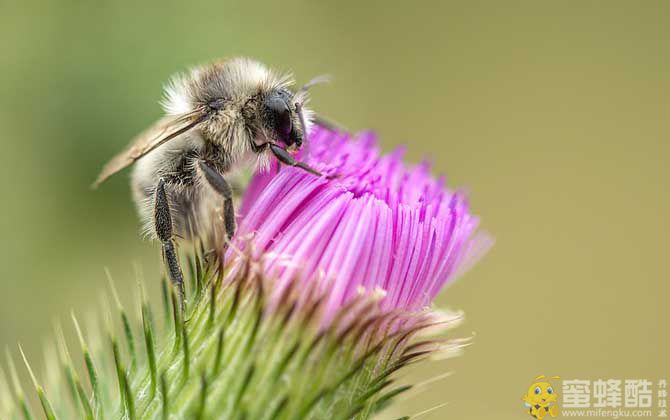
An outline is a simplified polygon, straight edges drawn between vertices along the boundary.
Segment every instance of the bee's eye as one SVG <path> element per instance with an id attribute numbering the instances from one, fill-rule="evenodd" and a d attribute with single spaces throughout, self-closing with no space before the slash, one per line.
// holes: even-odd
<path id="1" fill-rule="evenodd" d="M 284 137 L 282 140 L 286 139 L 289 135 L 292 129 L 291 114 L 290 109 L 286 101 L 280 95 L 270 95 L 265 101 L 265 105 L 270 115 L 270 117 L 273 121 L 275 128 L 280 135 Z"/>
<path id="2" fill-rule="evenodd" d="M 552 387 L 548 387 L 547 389 L 547 393 L 549 394 L 553 394 L 553 390 Z"/>
<path id="3" fill-rule="evenodd" d="M 541 394 L 541 389 L 540 387 L 536 387 L 534 391 L 535 394 L 537 395 Z"/>

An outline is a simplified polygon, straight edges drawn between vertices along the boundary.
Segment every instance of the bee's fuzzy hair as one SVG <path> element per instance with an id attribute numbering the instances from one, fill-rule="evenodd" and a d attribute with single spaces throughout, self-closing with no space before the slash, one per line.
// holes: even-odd
<path id="1" fill-rule="evenodd" d="M 233 100 L 250 96 L 259 92 L 292 87 L 295 82 L 291 73 L 280 74 L 270 69 L 260 62 L 248 58 L 240 57 L 221 61 L 205 66 L 194 67 L 188 74 L 176 74 L 164 88 L 164 97 L 161 104 L 167 114 L 174 115 L 184 114 L 194 110 L 196 106 L 204 104 L 213 98 L 227 98 Z"/>

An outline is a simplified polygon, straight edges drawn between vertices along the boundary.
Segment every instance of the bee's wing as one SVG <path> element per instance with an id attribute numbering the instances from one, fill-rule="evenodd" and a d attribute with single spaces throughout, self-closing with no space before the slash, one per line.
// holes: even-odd
<path id="1" fill-rule="evenodd" d="M 111 176 L 127 167 L 156 148 L 168 141 L 191 129 L 206 118 L 206 112 L 200 109 L 195 111 L 177 116 L 165 116 L 149 128 L 140 134 L 127 146 L 125 150 L 114 157 L 105 165 L 92 187 L 96 188 Z"/>

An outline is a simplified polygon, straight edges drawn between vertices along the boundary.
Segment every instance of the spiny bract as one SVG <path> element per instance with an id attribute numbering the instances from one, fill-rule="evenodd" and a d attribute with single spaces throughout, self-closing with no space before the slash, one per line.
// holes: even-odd
<path id="1" fill-rule="evenodd" d="M 131 319 L 117 298 L 117 320 L 107 320 L 107 337 L 91 337 L 90 342 L 107 343 L 89 349 L 77 321 L 73 319 L 80 342 L 87 380 L 81 379 L 65 343 L 62 331 L 57 331 L 59 355 L 46 380 L 49 385 L 49 396 L 30 371 L 46 419 L 181 419 L 185 418 L 258 419 L 365 419 L 388 404 L 393 398 L 411 386 L 393 387 L 393 374 L 399 369 L 445 348 L 445 338 L 416 338 L 422 331 L 437 328 L 442 331 L 454 323 L 455 318 L 439 319 L 431 312 L 407 313 L 402 311 L 380 309 L 380 294 L 363 292 L 338 311 L 327 327 L 322 327 L 327 297 L 313 288 L 307 292 L 297 280 L 284 289 L 280 306 L 270 306 L 268 296 L 273 281 L 264 275 L 262 259 L 246 257 L 244 266 L 230 282 L 216 264 L 207 263 L 199 253 L 188 259 L 191 279 L 186 301 L 182 303 L 175 289 L 163 281 L 163 306 L 158 327 L 149 301 L 142 295 L 140 329 L 143 343 L 138 343 Z M 8 355 L 11 386 L 3 378 L 0 389 L 2 418 L 34 418 L 18 377 L 12 357 Z"/>

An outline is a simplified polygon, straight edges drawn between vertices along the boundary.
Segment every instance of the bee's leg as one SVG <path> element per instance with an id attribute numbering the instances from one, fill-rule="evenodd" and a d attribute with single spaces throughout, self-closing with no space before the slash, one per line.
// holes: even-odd
<path id="1" fill-rule="evenodd" d="M 318 176 L 322 176 L 322 174 L 308 165 L 302 162 L 296 160 L 284 149 L 271 142 L 269 146 L 272 152 L 279 161 L 287 165 L 300 168 L 314 175 Z"/>
<path id="2" fill-rule="evenodd" d="M 162 177 L 159 181 L 155 191 L 154 201 L 154 220 L 155 230 L 158 237 L 162 244 L 163 257 L 167 267 L 168 274 L 172 283 L 178 286 L 182 299 L 184 296 L 184 287 L 183 274 L 178 259 L 175 243 L 173 239 L 172 218 L 170 212 L 169 204 L 165 188 L 165 183 Z"/>
<path id="3" fill-rule="evenodd" d="M 224 201 L 223 213 L 226 232 L 229 240 L 234 236 L 236 228 L 235 215 L 233 203 L 233 191 L 230 185 L 221 174 L 205 162 L 203 161 L 199 161 L 199 166 L 206 180 L 209 184 L 217 193 L 223 197 Z"/>

